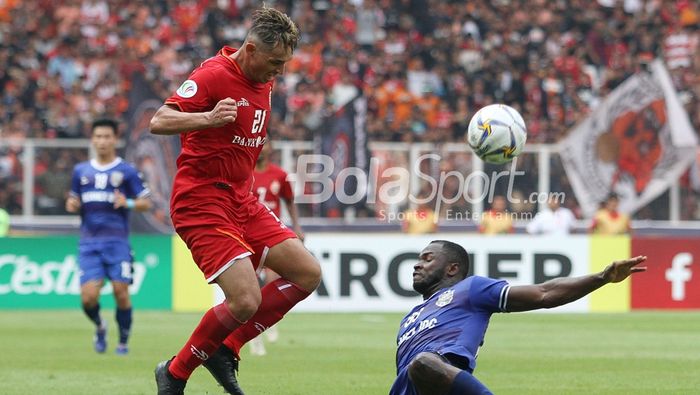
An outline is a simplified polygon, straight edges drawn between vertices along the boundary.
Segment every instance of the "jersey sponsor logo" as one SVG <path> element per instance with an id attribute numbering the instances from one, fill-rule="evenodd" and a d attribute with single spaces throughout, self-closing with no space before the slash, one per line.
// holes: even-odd
<path id="1" fill-rule="evenodd" d="M 190 98 L 194 96 L 197 92 L 198 88 L 196 82 L 192 80 L 186 80 L 177 90 L 176 92 L 180 97 L 185 98 Z"/>
<path id="2" fill-rule="evenodd" d="M 231 143 L 245 147 L 251 147 L 256 148 L 264 145 L 267 139 L 266 137 L 256 136 L 258 137 L 245 137 L 236 135 L 233 139 Z"/>
<path id="3" fill-rule="evenodd" d="M 436 306 L 441 307 L 443 307 L 449 304 L 453 299 L 454 295 L 454 291 L 455 290 L 451 289 L 444 292 L 439 296 L 437 301 L 436 302 Z"/>
<path id="4" fill-rule="evenodd" d="M 109 180 L 111 186 L 115 188 L 119 187 L 122 183 L 124 179 L 124 174 L 119 171 L 115 171 L 110 173 Z"/>
<path id="5" fill-rule="evenodd" d="M 398 342 L 397 340 L 397 345 L 400 346 L 405 342 L 409 340 L 416 335 L 422 332 L 435 328 L 438 324 L 437 318 L 430 318 L 423 320 L 399 337 Z"/>
<path id="6" fill-rule="evenodd" d="M 246 98 L 242 98 L 235 104 L 239 107 L 244 107 L 251 106 Z"/>
<path id="7" fill-rule="evenodd" d="M 403 325 L 404 328 L 406 328 L 414 323 L 418 318 L 425 308 L 426 307 L 422 307 L 419 311 L 413 313 L 409 316 L 407 318 Z"/>
<path id="8" fill-rule="evenodd" d="M 207 353 L 203 351 L 198 349 L 193 345 L 191 345 L 190 348 L 191 352 L 198 358 L 204 361 L 206 361 L 208 358 L 209 357 Z"/>
<path id="9" fill-rule="evenodd" d="M 81 176 L 80 179 L 80 185 L 88 185 L 90 182 L 89 178 L 86 176 Z"/>
<path id="10" fill-rule="evenodd" d="M 81 194 L 81 201 L 84 203 L 99 202 L 103 202 L 114 203 L 114 193 L 105 191 L 91 191 L 89 192 L 85 192 Z"/>

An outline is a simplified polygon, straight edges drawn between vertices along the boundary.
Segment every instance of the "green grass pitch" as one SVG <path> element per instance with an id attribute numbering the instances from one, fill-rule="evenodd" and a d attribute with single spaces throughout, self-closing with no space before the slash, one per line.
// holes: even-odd
<path id="1" fill-rule="evenodd" d="M 476 376 L 498 394 L 700 394 L 700 313 L 671 313 L 649 312 L 624 314 L 520 314 L 494 315 L 480 356 Z M 101 356 L 91 351 L 92 328 L 79 310 L 71 311 L 0 311 L 0 394 L 155 394 L 153 369 L 157 362 L 175 353 L 199 320 L 200 314 L 136 311 L 130 356 L 122 357 L 114 354 L 116 328 L 110 311 L 109 351 Z M 267 345 L 268 355 L 254 358 L 244 348 L 239 380 L 248 394 L 303 395 L 386 394 L 394 378 L 395 331 L 401 314 L 290 314 L 280 325 L 280 341 Z M 222 394 L 205 369 L 197 369 L 186 388 L 190 394 Z"/>

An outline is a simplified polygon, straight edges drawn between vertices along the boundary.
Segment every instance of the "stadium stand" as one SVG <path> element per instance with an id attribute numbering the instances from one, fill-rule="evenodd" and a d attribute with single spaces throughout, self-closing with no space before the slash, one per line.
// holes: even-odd
<path id="1" fill-rule="evenodd" d="M 550 1 L 502 0 L 448 1 L 440 0 L 288 1 L 267 2 L 288 12 L 304 31 L 303 40 L 273 98 L 274 138 L 284 140 L 310 140 L 335 92 L 354 86 L 362 90 L 369 99 L 368 133 L 372 141 L 435 142 L 462 141 L 467 121 L 476 109 L 493 102 L 505 102 L 525 113 L 530 143 L 555 143 L 603 97 L 628 76 L 645 67 L 655 56 L 664 58 L 696 132 L 700 127 L 700 56 L 699 43 L 700 9 L 695 1 L 587 0 Z M 185 78 L 192 67 L 213 54 L 223 45 L 237 46 L 244 37 L 243 15 L 259 3 L 243 0 L 162 0 L 141 3 L 123 0 L 0 1 L 0 138 L 85 138 L 92 118 L 98 115 L 124 116 L 133 72 L 141 73 L 163 99 L 170 95 Z M 37 153 L 35 172 L 38 214 L 61 214 L 66 170 L 84 158 L 84 151 L 61 149 Z M 21 213 L 21 148 L 8 145 L 0 147 L 0 205 L 11 214 Z M 697 219 L 700 215 L 691 177 L 682 178 L 684 219 Z M 654 209 L 638 211 L 636 218 L 654 218 Z"/>

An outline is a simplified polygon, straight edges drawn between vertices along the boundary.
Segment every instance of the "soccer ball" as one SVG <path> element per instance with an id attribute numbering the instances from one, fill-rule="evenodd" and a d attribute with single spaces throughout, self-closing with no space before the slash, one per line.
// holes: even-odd
<path id="1" fill-rule="evenodd" d="M 487 162 L 495 164 L 507 163 L 520 154 L 527 138 L 525 122 L 517 110 L 504 104 L 493 104 L 481 108 L 472 118 L 469 124 L 467 134 L 467 142 L 477 156 Z"/>

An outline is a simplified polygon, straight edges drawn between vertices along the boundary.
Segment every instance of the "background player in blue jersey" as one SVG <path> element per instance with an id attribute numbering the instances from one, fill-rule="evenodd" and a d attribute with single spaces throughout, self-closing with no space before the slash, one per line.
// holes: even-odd
<path id="1" fill-rule="evenodd" d="M 644 271 L 646 267 L 636 267 L 647 258 L 642 256 L 614 262 L 600 273 L 574 278 L 557 278 L 541 284 L 524 286 L 511 286 L 507 282 L 479 276 L 468 276 L 469 266 L 469 256 L 463 247 L 448 241 L 438 240 L 430 243 L 421 253 L 413 273 L 413 288 L 423 296 L 424 302 L 413 309 L 401 322 L 397 339 L 398 348 L 396 357 L 397 377 L 390 391 L 390 395 L 447 395 L 492 394 L 489 390 L 473 376 L 478 350 L 482 344 L 491 314 L 497 312 L 513 312 L 555 307 L 575 301 L 606 284 L 623 281 L 632 273 Z"/>
<path id="2" fill-rule="evenodd" d="M 80 212 L 81 220 L 81 232 L 78 261 L 80 269 L 81 299 L 84 312 L 97 327 L 94 342 L 95 350 L 100 353 L 106 351 L 106 323 L 100 316 L 99 294 L 106 277 L 111 281 L 117 306 L 116 318 L 119 328 L 119 343 L 116 349 L 117 354 L 128 354 L 127 342 L 132 321 L 132 310 L 128 287 L 132 280 L 132 254 L 128 239 L 128 215 L 130 210 L 145 211 L 151 209 L 150 193 L 136 169 L 122 160 L 116 153 L 118 126 L 114 120 L 103 119 L 93 122 L 91 141 L 97 156 L 93 159 L 76 165 L 73 172 L 70 194 L 66 202 L 66 211 L 71 212 Z"/>

